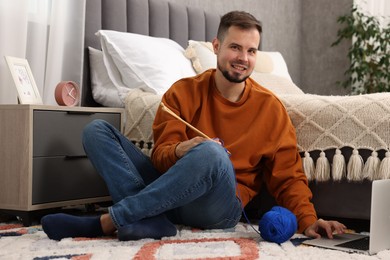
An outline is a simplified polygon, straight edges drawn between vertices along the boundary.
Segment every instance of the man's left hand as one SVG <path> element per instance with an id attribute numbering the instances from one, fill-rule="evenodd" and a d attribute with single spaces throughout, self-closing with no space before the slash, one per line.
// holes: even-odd
<path id="1" fill-rule="evenodd" d="M 337 221 L 327 221 L 322 219 L 318 219 L 318 220 L 307 228 L 304 232 L 305 235 L 309 237 L 315 238 L 319 238 L 322 236 L 320 235 L 325 235 L 329 238 L 333 239 L 333 234 L 341 234 L 345 232 L 346 226 L 343 224 Z"/>

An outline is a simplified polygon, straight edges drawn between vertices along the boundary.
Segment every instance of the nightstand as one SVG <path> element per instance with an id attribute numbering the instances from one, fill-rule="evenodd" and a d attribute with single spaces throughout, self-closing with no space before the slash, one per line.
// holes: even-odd
<path id="1" fill-rule="evenodd" d="M 110 201 L 110 197 L 104 181 L 96 171 L 87 157 L 82 146 L 81 137 L 84 127 L 94 119 L 104 119 L 122 131 L 124 110 L 119 108 L 64 107 L 37 105 L 0 105 L 0 209 L 19 216 L 25 225 L 30 225 L 30 215 L 31 211 Z"/>

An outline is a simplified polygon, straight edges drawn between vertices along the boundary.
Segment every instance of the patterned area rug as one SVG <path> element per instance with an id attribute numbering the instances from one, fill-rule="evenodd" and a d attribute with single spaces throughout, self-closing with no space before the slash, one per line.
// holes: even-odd
<path id="1" fill-rule="evenodd" d="M 164 259 L 168 260 L 181 259 L 243 259 L 247 260 L 258 259 L 336 259 L 390 259 L 390 251 L 384 251 L 372 257 L 356 254 L 350 254 L 332 250 L 327 250 L 299 245 L 303 236 L 295 235 L 291 240 L 280 245 L 263 241 L 250 225 L 241 223 L 232 229 L 220 230 L 198 230 L 180 226 L 177 236 L 160 240 L 145 239 L 138 241 L 119 242 L 115 237 L 106 237 L 97 239 L 75 238 L 64 239 L 58 242 L 48 239 L 40 226 L 23 227 L 20 223 L 0 223 L 0 259 L 22 259 L 47 260 L 54 259 L 73 259 L 77 260 L 102 259 L 118 260 L 123 259 Z"/>

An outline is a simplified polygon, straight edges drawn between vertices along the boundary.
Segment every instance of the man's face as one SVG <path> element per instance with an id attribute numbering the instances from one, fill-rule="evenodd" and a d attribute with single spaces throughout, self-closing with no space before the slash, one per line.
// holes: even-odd
<path id="1" fill-rule="evenodd" d="M 222 42 L 217 39 L 213 40 L 214 51 L 217 55 L 217 67 L 222 73 L 227 80 L 233 83 L 240 83 L 246 80 L 252 72 L 256 61 L 257 50 L 260 42 L 260 34 L 255 28 L 247 30 L 244 30 L 235 26 L 231 26 L 228 30 Z"/>

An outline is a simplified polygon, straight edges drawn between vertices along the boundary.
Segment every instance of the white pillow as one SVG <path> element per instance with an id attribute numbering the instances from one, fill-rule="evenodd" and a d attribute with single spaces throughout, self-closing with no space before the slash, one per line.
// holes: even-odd
<path id="1" fill-rule="evenodd" d="M 124 104 L 120 98 L 118 90 L 114 85 L 110 79 L 103 61 L 103 55 L 101 51 L 88 46 L 89 51 L 89 55 L 91 78 L 91 82 L 92 94 L 95 101 L 100 104 L 107 107 L 124 107 Z"/>
<path id="2" fill-rule="evenodd" d="M 184 49 L 178 44 L 172 40 L 164 38 L 160 38 L 131 33 L 127 33 L 105 30 L 101 30 L 96 33 L 100 38 L 104 60 L 108 73 L 112 81 L 117 87 L 138 88 L 158 94 L 162 94 L 176 81 L 181 78 L 196 75 L 190 61 L 184 56 Z"/>
<path id="3" fill-rule="evenodd" d="M 190 59 L 196 72 L 200 73 L 210 68 L 216 68 L 216 59 L 211 42 L 206 42 L 189 40 L 188 46 L 185 51 L 186 57 Z M 254 70 L 255 72 L 266 73 L 270 73 L 274 75 L 284 77 L 292 81 L 291 77 L 288 72 L 287 66 L 282 55 L 278 52 L 269 52 L 259 51 L 257 54 L 257 58 Z"/>
<path id="4" fill-rule="evenodd" d="M 277 95 L 290 94 L 304 94 L 304 92 L 290 80 L 285 77 L 283 77 L 276 75 L 268 73 L 262 73 L 254 71 L 251 75 L 252 80 L 253 79 L 262 86 L 270 90 Z"/>

